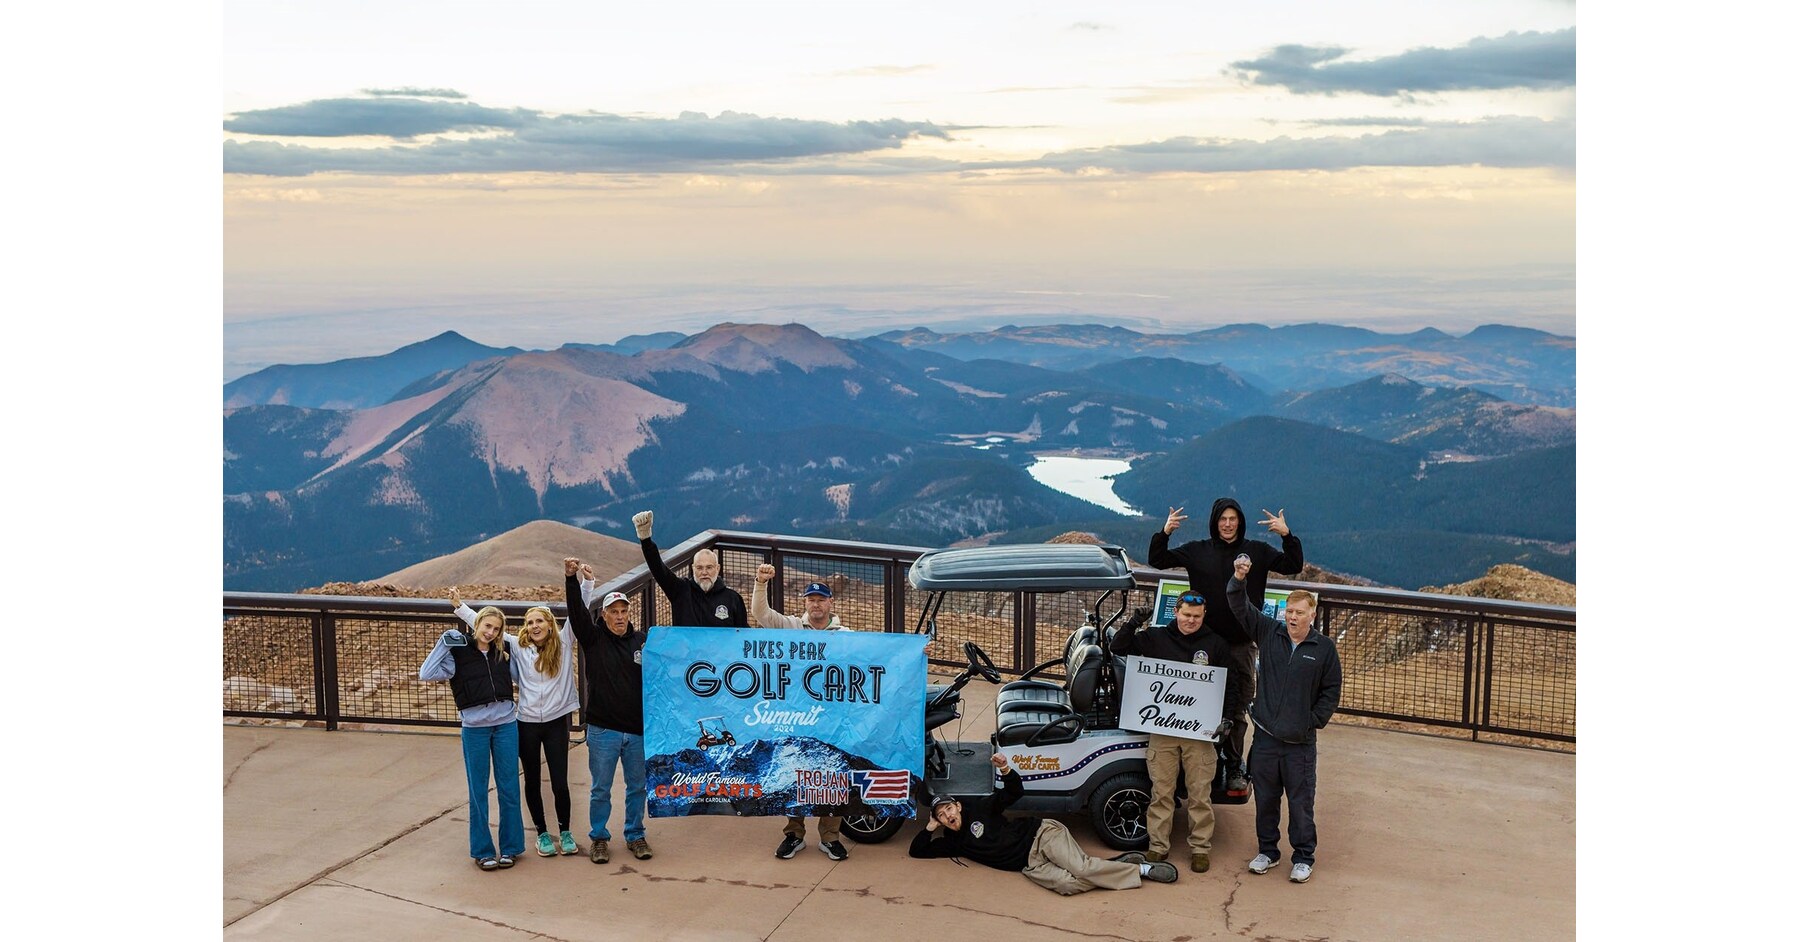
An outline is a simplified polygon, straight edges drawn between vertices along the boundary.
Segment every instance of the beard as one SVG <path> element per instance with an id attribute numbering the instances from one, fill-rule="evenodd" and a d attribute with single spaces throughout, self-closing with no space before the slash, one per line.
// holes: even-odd
<path id="1" fill-rule="evenodd" d="M 709 592 L 717 582 L 716 578 L 709 580 L 695 580 L 703 592 Z"/>

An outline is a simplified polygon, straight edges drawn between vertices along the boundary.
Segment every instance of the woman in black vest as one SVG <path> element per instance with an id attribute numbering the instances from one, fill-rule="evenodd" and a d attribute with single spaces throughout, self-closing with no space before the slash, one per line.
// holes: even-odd
<path id="1" fill-rule="evenodd" d="M 504 614 L 491 605 L 477 613 L 472 634 L 452 629 L 444 632 L 419 670 L 421 681 L 449 681 L 462 723 L 461 736 L 470 797 L 470 854 L 484 872 L 511 867 L 525 848 L 520 806 L 518 727 L 513 675 L 518 663 L 510 651 L 513 640 L 504 633 Z M 496 784 L 499 804 L 499 844 L 497 856 L 488 823 L 488 786 L 490 769 Z"/>

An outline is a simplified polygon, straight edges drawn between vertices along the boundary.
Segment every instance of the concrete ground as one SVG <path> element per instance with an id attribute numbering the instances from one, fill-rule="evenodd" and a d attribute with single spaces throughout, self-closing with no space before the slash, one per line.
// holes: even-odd
<path id="1" fill-rule="evenodd" d="M 1320 736 L 1319 848 L 1316 874 L 1307 885 L 1289 884 L 1285 862 L 1263 877 L 1247 873 L 1246 862 L 1256 853 L 1252 805 L 1220 807 L 1209 874 L 1187 872 L 1174 884 L 1061 898 L 1015 874 L 906 857 L 915 823 L 884 845 L 847 844 L 850 859 L 835 863 L 817 851 L 815 835 L 792 861 L 773 858 L 782 825 L 773 819 L 712 817 L 649 820 L 654 859 L 639 862 L 623 852 L 619 831 L 624 789 L 615 787 L 613 862 L 596 866 L 583 856 L 539 859 L 530 849 L 510 871 L 479 872 L 467 855 L 467 811 L 459 742 L 454 732 L 382 733 L 226 726 L 224 733 L 225 934 L 228 939 L 529 939 L 819 940 L 844 938 L 1051 939 L 1460 940 L 1573 938 L 1575 907 L 1575 759 L 1569 755 L 1335 725 Z M 586 850 L 586 753 L 577 746 L 569 760 L 575 833 Z M 972 686 L 962 739 L 978 739 L 992 729 L 991 686 Z M 1090 853 L 1111 855 L 1082 816 L 1063 817 Z M 1173 838 L 1178 859 L 1184 861 L 1184 814 Z"/>

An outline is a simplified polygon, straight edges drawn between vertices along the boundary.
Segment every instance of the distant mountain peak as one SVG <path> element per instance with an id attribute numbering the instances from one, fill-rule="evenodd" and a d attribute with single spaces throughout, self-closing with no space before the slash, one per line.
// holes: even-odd
<path id="1" fill-rule="evenodd" d="M 748 373 L 772 371 L 782 362 L 808 372 L 822 368 L 852 368 L 858 364 L 834 342 L 802 324 L 741 324 L 725 322 L 690 337 L 670 348 L 722 369 Z"/>

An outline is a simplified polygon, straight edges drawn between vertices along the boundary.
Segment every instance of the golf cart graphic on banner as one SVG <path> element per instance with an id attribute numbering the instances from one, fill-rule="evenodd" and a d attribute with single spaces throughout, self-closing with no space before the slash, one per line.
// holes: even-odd
<path id="1" fill-rule="evenodd" d="M 919 636 L 835 631 L 699 628 L 661 628 L 651 633 L 643 649 L 646 771 L 650 813 L 653 818 L 708 814 L 791 816 L 842 815 L 913 816 L 912 787 L 923 774 L 919 729 L 924 710 L 925 639 Z"/>

